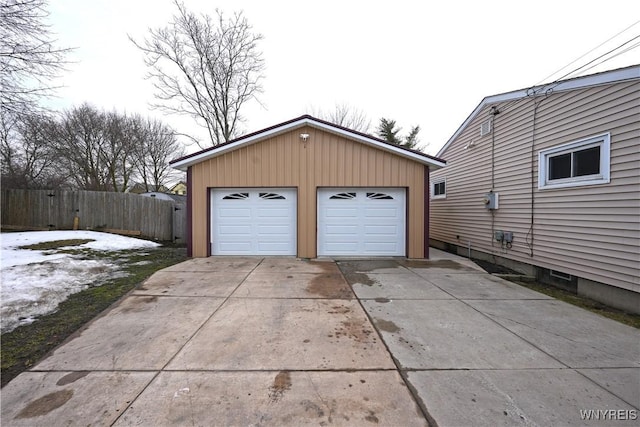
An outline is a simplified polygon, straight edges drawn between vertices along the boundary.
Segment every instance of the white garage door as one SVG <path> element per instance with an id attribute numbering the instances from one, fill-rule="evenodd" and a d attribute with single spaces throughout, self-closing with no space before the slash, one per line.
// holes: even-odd
<path id="1" fill-rule="evenodd" d="M 296 255 L 296 190 L 279 188 L 241 188 L 237 189 L 211 189 L 211 254 L 216 255 Z"/>
<path id="2" fill-rule="evenodd" d="M 405 234 L 406 226 L 406 206 L 405 189 L 373 188 L 333 188 L 318 190 L 318 256 L 342 255 L 349 256 L 404 256 L 406 252 Z"/>

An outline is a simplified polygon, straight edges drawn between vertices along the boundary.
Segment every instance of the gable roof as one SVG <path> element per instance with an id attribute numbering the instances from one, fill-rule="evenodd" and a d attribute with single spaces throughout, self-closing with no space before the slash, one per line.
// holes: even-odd
<path id="1" fill-rule="evenodd" d="M 183 186 L 186 187 L 186 182 L 182 180 L 181 180 L 175 184 L 169 188 L 171 189 L 169 190 L 174 190 L 175 188 L 179 186 Z"/>
<path id="2" fill-rule="evenodd" d="M 485 97 L 467 118 L 442 148 L 436 154 L 437 157 L 443 154 L 450 145 L 466 128 L 487 105 L 516 100 L 545 91 L 561 92 L 566 91 L 631 80 L 640 79 L 640 64 L 627 67 L 603 72 L 581 77 L 558 81 L 500 94 Z"/>
<path id="3" fill-rule="evenodd" d="M 414 150 L 398 146 L 381 139 L 356 131 L 307 115 L 304 115 L 256 132 L 251 133 L 222 144 L 170 161 L 171 166 L 182 171 L 186 171 L 188 167 L 201 162 L 218 156 L 241 147 L 252 144 L 277 135 L 307 126 L 333 133 L 354 141 L 358 142 L 410 159 L 428 166 L 433 170 L 439 169 L 445 166 L 445 161 L 436 157 Z"/>

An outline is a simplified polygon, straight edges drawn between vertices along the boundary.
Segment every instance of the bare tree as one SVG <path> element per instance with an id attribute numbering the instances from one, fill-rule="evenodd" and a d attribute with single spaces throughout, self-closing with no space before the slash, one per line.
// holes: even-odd
<path id="1" fill-rule="evenodd" d="M 16 113 L 23 113 L 34 108 L 39 97 L 50 95 L 52 91 L 50 80 L 58 75 L 65 63 L 65 56 L 71 49 L 55 47 L 51 32 L 45 20 L 48 16 L 46 0 L 0 0 L 0 114 L 5 114 L 9 111 Z"/>
<path id="2" fill-rule="evenodd" d="M 172 129 L 157 120 L 146 119 L 138 115 L 129 116 L 116 111 L 104 112 L 86 103 L 62 113 L 57 120 L 51 116 L 34 112 L 22 115 L 6 114 L 1 116 L 0 135 L 2 186 L 10 188 L 56 188 L 67 186 L 87 190 L 125 192 L 134 180 L 142 180 L 148 191 L 161 187 L 174 177 L 168 163 L 169 159 L 184 155 L 184 149 L 177 141 Z"/>
<path id="3" fill-rule="evenodd" d="M 17 183 L 18 169 L 18 159 L 16 143 L 17 137 L 17 125 L 15 115 L 11 114 L 0 114 L 0 151 L 2 163 L 0 164 L 1 178 L 1 183 L 2 187 L 15 188 L 22 188 L 22 183 Z"/>
<path id="4" fill-rule="evenodd" d="M 184 148 L 178 142 L 172 129 L 158 120 L 148 119 L 136 115 L 130 118 L 131 133 L 136 151 L 136 159 L 135 166 L 138 178 L 144 186 L 146 191 L 154 191 L 168 184 L 168 180 L 174 177 L 175 172 L 169 165 L 168 160 L 184 156 Z"/>
<path id="5" fill-rule="evenodd" d="M 176 0 L 177 13 L 167 27 L 149 30 L 149 36 L 142 44 L 130 39 L 144 54 L 146 65 L 150 68 L 149 77 L 153 80 L 156 91 L 157 107 L 169 112 L 189 115 L 206 128 L 212 146 L 228 141 L 234 137 L 239 123 L 243 121 L 240 111 L 244 104 L 251 100 L 257 100 L 257 96 L 262 90 L 261 82 L 263 78 L 264 61 L 257 45 L 263 36 L 254 32 L 246 19 L 240 11 L 227 19 L 220 10 L 216 10 L 217 17 L 213 18 L 205 14 L 198 16 L 188 11 L 184 5 Z"/>
<path id="6" fill-rule="evenodd" d="M 131 118 L 115 111 L 109 112 L 101 111 L 86 103 L 64 113 L 59 123 L 57 132 L 52 136 L 56 150 L 60 156 L 63 168 L 69 171 L 78 188 L 87 190 L 102 191 L 125 192 L 129 187 L 131 181 L 135 178 L 138 150 L 135 130 L 131 123 Z"/>
<path id="7" fill-rule="evenodd" d="M 137 149 L 132 127 L 130 125 L 131 120 L 125 115 L 114 112 L 102 113 L 104 118 L 103 125 L 103 142 L 98 148 L 100 159 L 106 170 L 108 177 L 108 184 L 110 191 L 119 192 L 125 192 L 128 188 L 131 180 L 135 172 L 135 165 L 137 161 L 136 155 Z"/>
<path id="8" fill-rule="evenodd" d="M 347 104 L 341 103 L 343 104 L 336 104 L 333 110 L 325 111 L 311 107 L 310 110 L 310 114 L 315 117 L 325 120 L 337 125 L 350 129 L 364 133 L 369 133 L 371 126 L 371 122 L 364 112 Z"/>
<path id="9" fill-rule="evenodd" d="M 0 139 L 2 158 L 2 186 L 6 188 L 40 189 L 45 188 L 57 188 L 64 184 L 67 177 L 59 167 L 57 153 L 52 148 L 49 137 L 56 125 L 52 119 L 46 115 L 37 113 L 16 115 L 8 111 L 2 117 L 0 135 Z"/>
<path id="10" fill-rule="evenodd" d="M 108 167 L 104 164 L 104 156 L 101 151 L 105 140 L 105 116 L 93 106 L 85 103 L 80 106 L 64 112 L 56 133 L 53 135 L 55 148 L 59 154 L 64 168 L 68 171 L 76 185 L 79 189 L 98 191 L 106 191 L 110 188 Z"/>
<path id="11" fill-rule="evenodd" d="M 168 164 L 169 160 L 175 156 L 182 156 L 185 150 L 178 142 L 171 128 L 159 121 L 145 118 L 139 115 L 128 115 L 114 111 L 110 112 L 99 111 L 88 103 L 64 112 L 56 133 L 51 137 L 62 163 L 61 168 L 69 171 L 77 187 L 85 190 L 124 192 L 130 188 L 134 181 L 141 181 L 147 191 L 153 191 L 168 183 L 173 173 Z"/>

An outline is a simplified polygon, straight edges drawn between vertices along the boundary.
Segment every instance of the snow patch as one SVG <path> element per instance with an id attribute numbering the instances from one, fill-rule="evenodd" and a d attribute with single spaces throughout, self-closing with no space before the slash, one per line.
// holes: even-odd
<path id="1" fill-rule="evenodd" d="M 86 260 L 70 254 L 59 253 L 55 250 L 41 251 L 37 250 L 17 249 L 22 246 L 59 240 L 84 239 L 91 239 L 95 241 L 72 247 L 103 251 L 113 251 L 154 248 L 161 245 L 154 242 L 111 234 L 89 231 L 45 231 L 39 232 L 4 233 L 0 234 L 0 262 L 1 300 L 0 304 L 1 324 L 0 328 L 2 333 L 8 332 L 23 324 L 31 323 L 39 316 L 55 311 L 60 303 L 70 295 L 92 286 L 99 286 L 109 279 L 126 275 L 112 261 L 102 260 Z"/>
<path id="2" fill-rule="evenodd" d="M 153 248 L 161 246 L 157 243 L 113 234 L 90 231 L 37 231 L 35 232 L 27 232 L 5 233 L 0 234 L 0 244 L 2 251 L 0 258 L 1 268 L 12 266 L 49 261 L 70 256 L 66 254 L 58 254 L 53 251 L 42 251 L 26 249 L 18 249 L 19 247 L 52 241 L 78 239 L 93 239 L 94 241 L 75 246 L 68 246 L 64 248 L 88 249 L 104 251 L 115 251 Z"/>

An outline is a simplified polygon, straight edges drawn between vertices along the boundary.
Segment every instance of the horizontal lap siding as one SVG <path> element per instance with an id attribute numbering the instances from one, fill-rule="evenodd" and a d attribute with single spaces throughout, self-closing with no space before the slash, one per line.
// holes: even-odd
<path id="1" fill-rule="evenodd" d="M 316 258 L 316 229 L 317 187 L 407 187 L 408 210 L 409 216 L 407 231 L 409 243 L 407 256 L 421 259 L 424 255 L 424 165 L 311 127 L 304 127 L 238 149 L 192 166 L 192 199 L 193 255 L 197 257 L 206 256 L 209 239 L 207 232 L 208 211 L 206 205 L 208 187 L 294 187 L 298 189 L 298 257 Z M 299 133 L 306 133 L 310 135 L 306 143 L 300 140 Z"/>
<path id="2" fill-rule="evenodd" d="M 479 138 L 479 125 L 489 117 L 490 107 L 479 114 L 442 156 L 447 162 L 447 168 L 431 173 L 431 179 L 446 175 L 447 184 L 446 199 L 431 201 L 431 238 L 464 246 L 469 242 L 474 249 L 640 292 L 640 82 L 627 82 L 562 93 L 558 92 L 542 99 L 538 109 L 533 163 L 534 169 L 534 198 L 533 257 L 527 244 L 531 237 L 531 152 L 533 116 L 533 100 L 526 99 L 505 108 L 495 119 L 495 189 L 500 195 L 500 208 L 495 214 L 495 230 L 514 231 L 513 249 L 505 250 L 492 240 L 491 213 L 481 205 L 481 197 L 491 189 L 491 135 Z M 611 132 L 611 180 L 609 184 L 573 188 L 537 190 L 538 171 L 537 156 L 541 150 L 606 132 Z M 473 139 L 475 147 L 463 149 Z"/>

